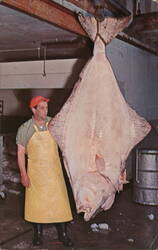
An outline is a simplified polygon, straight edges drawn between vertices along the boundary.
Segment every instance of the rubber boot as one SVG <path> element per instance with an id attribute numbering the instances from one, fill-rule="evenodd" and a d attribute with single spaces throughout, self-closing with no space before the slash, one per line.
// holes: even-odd
<path id="1" fill-rule="evenodd" d="M 55 225 L 57 230 L 58 236 L 59 241 L 63 242 L 63 245 L 66 246 L 70 247 L 73 246 L 73 242 L 72 241 L 67 234 L 67 224 L 65 223 L 56 223 Z"/>
<path id="2" fill-rule="evenodd" d="M 34 246 L 38 246 L 42 245 L 42 241 L 43 231 L 43 225 L 38 223 L 33 223 L 34 235 L 33 240 L 33 244 Z"/>

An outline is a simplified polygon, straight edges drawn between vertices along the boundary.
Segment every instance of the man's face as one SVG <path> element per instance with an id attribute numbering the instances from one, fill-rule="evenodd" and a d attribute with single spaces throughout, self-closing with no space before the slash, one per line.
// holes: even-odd
<path id="1" fill-rule="evenodd" d="M 48 106 L 47 102 L 43 101 L 39 103 L 36 108 L 33 108 L 33 112 L 35 119 L 40 120 L 45 120 L 48 112 Z"/>

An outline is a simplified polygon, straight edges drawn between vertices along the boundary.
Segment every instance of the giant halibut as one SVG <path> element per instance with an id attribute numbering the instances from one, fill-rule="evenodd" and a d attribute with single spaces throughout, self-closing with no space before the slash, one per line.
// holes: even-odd
<path id="1" fill-rule="evenodd" d="M 71 95 L 58 114 L 51 121 L 49 127 L 52 134 L 55 138 L 62 152 L 65 166 L 72 188 L 76 204 L 77 212 L 84 212 L 84 218 L 87 222 L 100 209 L 106 210 L 110 208 L 114 201 L 116 192 L 122 189 L 123 183 L 126 183 L 125 161 L 129 153 L 134 146 L 147 135 L 150 130 L 150 125 L 131 108 L 129 106 L 124 99 L 119 88 L 111 66 L 105 54 L 105 44 L 109 43 L 116 35 L 126 27 L 131 17 L 119 18 L 107 17 L 101 22 L 97 22 L 94 17 L 84 17 L 80 15 L 79 19 L 89 36 L 94 42 L 94 47 L 93 56 L 88 62 L 80 74 L 78 82 L 76 83 Z"/>

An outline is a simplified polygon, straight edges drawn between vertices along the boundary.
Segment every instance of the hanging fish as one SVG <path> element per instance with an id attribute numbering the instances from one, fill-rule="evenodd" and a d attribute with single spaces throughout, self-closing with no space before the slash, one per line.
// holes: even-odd
<path id="1" fill-rule="evenodd" d="M 93 17 L 86 17 L 79 15 L 79 20 L 91 39 L 94 41 L 94 47 L 93 56 L 88 62 L 80 74 L 78 82 L 76 83 L 71 95 L 60 111 L 51 122 L 49 127 L 50 131 L 55 138 L 62 152 L 65 166 L 72 188 L 76 204 L 77 212 L 84 212 L 84 219 L 87 221 L 99 211 L 109 209 L 114 202 L 116 191 L 122 190 L 123 186 L 126 180 L 125 162 L 132 148 L 147 135 L 150 130 L 150 125 L 131 108 L 126 102 L 121 93 L 112 69 L 110 64 L 105 54 L 105 45 L 109 43 L 116 35 L 126 27 L 131 17 L 120 18 L 106 17 L 103 22 L 99 22 Z"/>

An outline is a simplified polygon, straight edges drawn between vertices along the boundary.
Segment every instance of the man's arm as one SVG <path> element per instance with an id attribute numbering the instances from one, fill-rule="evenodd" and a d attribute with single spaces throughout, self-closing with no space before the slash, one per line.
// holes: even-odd
<path id="1" fill-rule="evenodd" d="M 26 171 L 25 160 L 25 147 L 19 144 L 17 146 L 17 154 L 18 162 L 18 166 L 20 170 L 21 180 L 22 185 L 25 187 L 29 187 L 30 183 L 30 181 Z"/>

